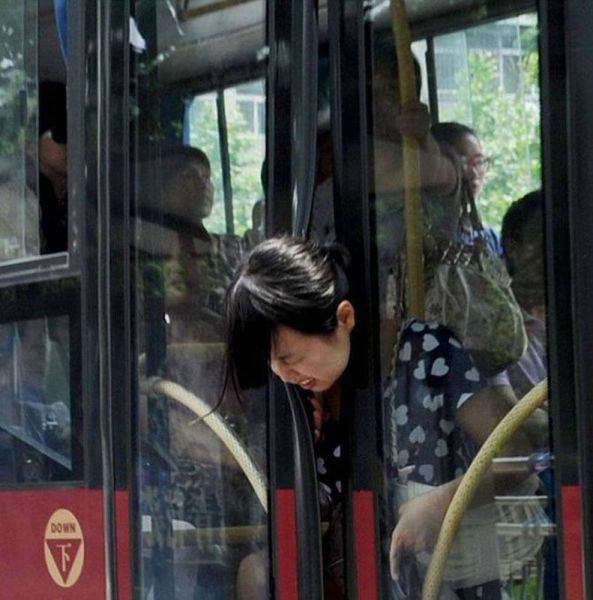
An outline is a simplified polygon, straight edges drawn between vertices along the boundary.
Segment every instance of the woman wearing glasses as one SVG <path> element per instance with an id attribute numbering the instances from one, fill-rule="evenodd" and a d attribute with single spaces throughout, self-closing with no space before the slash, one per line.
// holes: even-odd
<path id="1" fill-rule="evenodd" d="M 484 154 L 478 135 L 472 128 L 457 122 L 444 122 L 433 125 L 430 131 L 437 142 L 446 144 L 454 150 L 460 161 L 462 169 L 465 188 L 471 205 L 476 206 L 485 183 L 486 177 L 490 164 L 490 158 Z M 484 237 L 488 248 L 499 257 L 503 254 L 502 247 L 499 237 L 491 228 L 485 227 L 481 233 Z"/>

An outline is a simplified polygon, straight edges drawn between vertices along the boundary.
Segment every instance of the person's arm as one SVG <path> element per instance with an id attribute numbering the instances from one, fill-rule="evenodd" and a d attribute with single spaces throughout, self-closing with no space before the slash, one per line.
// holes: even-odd
<path id="1" fill-rule="evenodd" d="M 521 434 L 528 445 L 530 453 L 536 450 L 549 446 L 549 416 L 547 410 L 538 407 L 534 412 L 524 423 L 520 430 Z M 486 402 L 493 401 L 495 406 L 502 407 L 506 414 L 520 399 L 516 395 L 512 387 L 508 383 L 503 385 L 490 385 L 481 392 L 486 398 Z"/>
<path id="2" fill-rule="evenodd" d="M 420 168 L 422 184 L 422 189 L 438 196 L 449 196 L 456 190 L 459 184 L 459 172 L 452 157 L 444 153 L 430 132 L 430 116 L 426 105 L 420 102 L 415 102 L 401 106 L 397 121 L 397 126 L 401 135 L 411 136 L 418 141 L 420 156 Z"/>
<path id="3" fill-rule="evenodd" d="M 406 502 L 399 507 L 397 523 L 391 537 L 389 556 L 391 578 L 397 580 L 399 576 L 399 567 L 402 556 L 407 552 L 417 552 L 431 550 L 435 545 L 448 508 L 463 478 L 459 477 L 439 486 Z M 511 473 L 502 473 L 491 470 L 483 477 L 470 506 L 476 507 L 492 501 L 494 495 L 499 495 L 509 491 L 531 474 L 525 466 L 521 471 L 515 470 Z"/>
<path id="4" fill-rule="evenodd" d="M 406 551 L 416 552 L 433 548 L 449 505 L 462 479 L 458 477 L 406 502 L 399 507 L 397 524 L 392 534 L 390 548 L 390 569 L 392 578 L 397 580 L 399 573 L 399 564 L 402 556 Z M 491 387 L 486 387 L 476 393 L 458 409 L 456 417 L 457 424 L 481 447 L 497 425 L 513 406 L 512 398 L 508 395 L 498 393 Z M 526 465 L 511 472 L 500 472 L 492 469 L 483 477 L 470 506 L 475 507 L 492 501 L 493 497 L 510 491 L 531 475 L 530 468 Z M 528 456 L 533 450 L 533 445 L 524 431 L 520 430 L 501 453 L 502 456 Z"/>

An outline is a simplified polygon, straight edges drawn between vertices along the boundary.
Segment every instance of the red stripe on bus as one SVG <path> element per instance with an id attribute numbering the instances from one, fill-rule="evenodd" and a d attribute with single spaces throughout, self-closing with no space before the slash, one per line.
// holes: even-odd
<path id="1" fill-rule="evenodd" d="M 296 503 L 294 489 L 285 489 L 276 491 L 276 510 L 277 520 L 276 524 L 278 556 L 278 596 L 280 600 L 298 600 L 297 547 L 296 516 Z"/>
<path id="2" fill-rule="evenodd" d="M 374 500 L 373 493 L 369 491 L 354 491 L 353 496 L 353 511 L 355 546 L 356 572 L 358 600 L 377 600 L 377 565 L 375 519 Z"/>
<path id="3" fill-rule="evenodd" d="M 584 595 L 582 554 L 582 527 L 581 490 L 580 486 L 562 486 L 562 529 L 564 561 L 565 597 L 571 600 L 584 600 Z"/>
<path id="4" fill-rule="evenodd" d="M 127 491 L 116 491 L 115 496 L 115 511 L 116 531 L 115 529 L 117 552 L 117 576 L 118 600 L 131 600 L 132 596 L 130 530 L 130 522 L 129 518 L 130 512 L 129 499 L 129 495 Z"/>

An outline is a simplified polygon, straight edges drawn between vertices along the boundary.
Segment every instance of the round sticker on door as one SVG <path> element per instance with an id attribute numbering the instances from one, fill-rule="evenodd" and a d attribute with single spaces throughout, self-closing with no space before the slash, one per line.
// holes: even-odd
<path id="1" fill-rule="evenodd" d="M 50 575 L 55 583 L 62 587 L 72 587 L 79 579 L 84 563 L 84 543 L 83 532 L 77 519 L 73 513 L 66 509 L 58 509 L 51 516 L 46 525 L 44 546 L 46 566 Z"/>

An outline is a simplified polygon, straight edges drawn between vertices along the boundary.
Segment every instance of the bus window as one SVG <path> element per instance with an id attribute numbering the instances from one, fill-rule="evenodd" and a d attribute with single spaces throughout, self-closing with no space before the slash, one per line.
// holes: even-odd
<path id="1" fill-rule="evenodd" d="M 148 49 L 137 55 L 138 84 L 134 117 L 136 139 L 135 242 L 137 298 L 134 315 L 138 340 L 138 377 L 141 394 L 137 399 L 139 451 L 137 526 L 141 536 L 142 570 L 139 582 L 143 597 L 158 599 L 247 598 L 254 585 L 265 598 L 268 582 L 265 398 L 263 390 L 257 390 L 239 402 L 230 384 L 223 393 L 224 336 L 223 307 L 225 292 L 247 247 L 244 236 L 251 226 L 253 207 L 262 195 L 259 179 L 264 153 L 263 113 L 265 64 L 258 58 L 265 43 L 264 2 L 256 1 L 227 8 L 213 4 L 194 15 L 192 6 L 173 15 L 161 2 L 136 2 L 136 23 Z M 247 462 L 237 460 L 237 450 L 243 451 Z"/>
<path id="2" fill-rule="evenodd" d="M 439 123 L 432 123 L 427 107 L 420 102 L 425 69 L 416 63 L 416 97 L 400 103 L 400 83 L 390 19 L 377 12 L 372 31 L 370 165 L 381 326 L 383 435 L 385 468 L 382 515 L 383 585 L 396 598 L 419 598 L 437 537 L 449 503 L 476 453 L 498 423 L 521 397 L 547 376 L 545 283 L 544 279 L 543 213 L 540 174 L 537 16 L 528 14 L 435 36 L 432 71 L 436 73 Z M 536 411 L 493 463 L 463 521 L 446 566 L 441 596 L 497 599 L 506 597 L 557 598 L 554 491 L 547 407 Z M 414 232 L 406 228 L 404 213 L 414 195 L 406 187 L 402 135 L 417 139 L 419 174 L 420 243 L 417 248 L 423 271 L 415 283 L 411 256 L 415 248 L 407 244 Z"/>
<path id="3" fill-rule="evenodd" d="M 0 10 L 2 26 L 0 30 L 0 94 L 2 142 L 0 146 L 0 193 L 2 197 L 2 206 L 0 210 L 0 269 L 6 272 L 6 266 L 17 261 L 37 259 L 42 255 L 68 252 L 67 143 L 67 104 L 65 55 L 60 44 L 60 36 L 66 36 L 65 23 L 57 21 L 52 7 L 46 2 L 40 9 L 36 2 L 25 1 L 13 6 L 4 3 Z M 60 260 L 51 260 L 52 266 L 68 264 L 65 254 Z"/>
<path id="4" fill-rule="evenodd" d="M 225 201 L 223 187 L 223 173 L 220 148 L 220 141 L 218 125 L 217 94 L 213 92 L 197 96 L 191 101 L 186 118 L 186 126 L 189 132 L 189 144 L 194 147 L 202 148 L 208 156 L 211 166 L 211 175 L 213 186 L 214 196 L 212 213 L 203 221 L 210 232 L 220 234 L 226 233 L 227 229 L 225 214 Z"/>
<path id="5" fill-rule="evenodd" d="M 2 291 L 4 318 L 0 324 L 0 393 L 2 400 L 0 411 L 0 485 L 10 486 L 82 479 L 81 468 L 81 436 L 80 365 L 70 348 L 80 346 L 79 304 L 75 299 L 78 293 L 76 280 L 68 279 L 58 283 L 35 284 Z M 60 294 L 60 308 L 52 306 L 51 294 Z M 35 295 L 40 301 L 25 301 Z"/>
<path id="6" fill-rule="evenodd" d="M 263 202 L 261 174 L 265 153 L 265 92 L 263 79 L 227 88 L 222 92 L 212 92 L 195 97 L 191 102 L 187 118 L 190 145 L 202 148 L 210 158 L 214 191 L 214 203 L 211 215 L 203 221 L 209 231 L 222 234 L 229 230 L 242 237 L 247 247 L 252 247 L 255 241 L 263 240 L 263 213 L 255 206 Z M 221 151 L 227 154 L 229 171 L 225 174 L 221 155 Z M 222 138 L 219 124 L 223 109 L 226 133 Z M 228 177 L 229 184 L 225 193 L 225 177 Z M 226 221 L 232 215 L 232 228 Z"/>
<path id="7" fill-rule="evenodd" d="M 261 176 L 265 155 L 265 82 L 261 79 L 224 90 L 227 114 L 235 124 L 233 128 L 229 127 L 229 146 L 233 193 L 233 211 L 236 233 L 242 236 L 248 247 L 263 239 L 263 211 L 259 211 L 255 206 L 262 203 L 264 193 Z"/>
<path id="8" fill-rule="evenodd" d="M 537 15 L 530 13 L 434 38 L 439 117 L 441 121 L 457 121 L 473 127 L 480 135 L 480 140 L 491 161 L 488 174 L 488 182 L 478 200 L 483 220 L 499 232 L 503 215 L 513 201 L 540 185 L 540 153 L 537 24 Z M 506 123 L 505 132 L 514 139 L 512 144 L 500 135 L 499 124 L 503 119 Z"/>
<path id="9" fill-rule="evenodd" d="M 33 3 L 24 2 L 14 6 L 5 5 L 1 8 L 3 25 L 0 31 L 0 86 L 2 97 L 2 121 L 3 141 L 0 151 L 0 182 L 3 200 L 0 227 L 0 257 L 2 261 L 29 256 L 37 256 L 40 251 L 39 227 L 38 180 L 34 170 L 38 162 L 36 120 L 38 96 L 36 83 L 37 59 L 36 11 L 31 9 Z M 28 80 L 28 76 L 33 76 L 33 86 Z"/>

